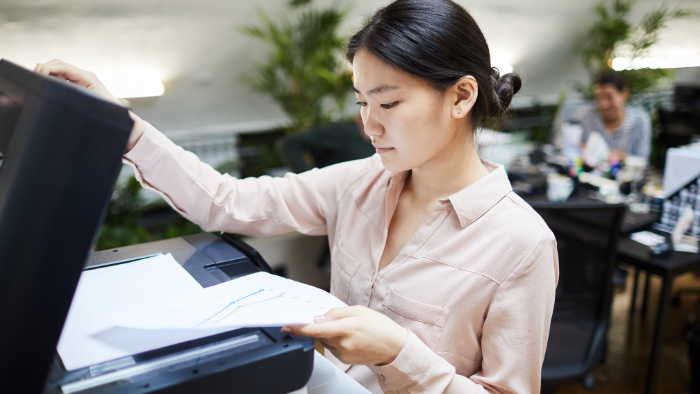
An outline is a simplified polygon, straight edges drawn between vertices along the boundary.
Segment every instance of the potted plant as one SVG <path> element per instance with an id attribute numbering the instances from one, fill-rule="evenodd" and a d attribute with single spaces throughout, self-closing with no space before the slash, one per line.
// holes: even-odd
<path id="1" fill-rule="evenodd" d="M 345 109 L 352 87 L 352 74 L 345 64 L 343 53 L 345 39 L 338 34 L 339 27 L 348 11 L 334 6 L 324 9 L 316 9 L 311 6 L 312 0 L 292 0 L 288 3 L 291 10 L 300 11 L 300 15 L 293 20 L 286 18 L 274 22 L 264 11 L 259 12 L 263 26 L 247 26 L 242 30 L 246 34 L 272 45 L 272 50 L 265 61 L 257 65 L 257 76 L 247 78 L 246 82 L 257 91 L 270 96 L 285 112 L 292 122 L 283 130 L 289 134 L 304 131 L 313 127 L 345 116 Z"/>
<path id="2" fill-rule="evenodd" d="M 657 43 L 659 34 L 671 20 L 691 15 L 691 11 L 686 9 L 671 9 L 665 4 L 645 15 L 636 25 L 629 21 L 629 14 L 636 0 L 614 0 L 609 4 L 602 2 L 597 4 L 594 9 L 596 15 L 596 19 L 589 29 L 580 50 L 580 56 L 592 82 L 598 74 L 613 71 L 613 59 L 618 58 L 625 58 L 629 59 L 644 58 L 650 54 L 650 49 Z M 652 90 L 670 85 L 672 73 L 666 69 L 645 67 L 643 68 L 619 71 L 620 75 L 625 79 L 629 87 L 631 100 L 640 101 L 642 95 Z M 592 86 L 579 84 L 575 87 L 586 98 L 592 98 Z"/>

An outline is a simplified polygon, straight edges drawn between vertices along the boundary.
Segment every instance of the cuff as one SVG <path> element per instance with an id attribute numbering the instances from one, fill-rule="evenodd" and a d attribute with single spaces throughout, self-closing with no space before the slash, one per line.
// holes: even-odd
<path id="1" fill-rule="evenodd" d="M 439 357 L 412 332 L 408 329 L 408 337 L 406 343 L 397 357 L 392 363 L 383 366 L 371 365 L 369 367 L 376 377 L 385 392 L 392 390 L 399 390 L 417 384 L 427 373 L 434 361 L 434 357 Z"/>
<path id="2" fill-rule="evenodd" d="M 167 150 L 168 144 L 173 144 L 168 138 L 147 122 L 144 133 L 139 140 L 131 150 L 123 155 L 123 161 L 126 163 L 132 163 L 141 170 L 150 167 L 159 162 Z"/>

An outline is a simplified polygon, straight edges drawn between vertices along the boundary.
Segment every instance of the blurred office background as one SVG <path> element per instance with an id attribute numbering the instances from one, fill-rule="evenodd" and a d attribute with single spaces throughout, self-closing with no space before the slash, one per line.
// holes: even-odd
<path id="1" fill-rule="evenodd" d="M 342 56 L 342 42 L 386 1 L 296 0 L 119 0 L 3 0 L 0 4 L 0 57 L 30 68 L 56 57 L 97 74 L 113 92 L 128 100 L 131 109 L 175 141 L 221 171 L 237 176 L 281 175 L 308 166 L 332 164 L 334 155 L 311 149 L 291 158 L 309 142 L 296 138 L 304 133 L 319 142 L 334 130 L 352 130 L 357 111 L 350 88 L 351 69 Z M 698 122 L 682 123 L 680 139 L 664 139 L 663 113 L 678 113 L 678 91 L 693 95 L 700 86 L 700 4 L 699 0 L 675 0 L 660 4 L 659 0 L 613 1 L 531 0 L 458 0 L 476 19 L 489 42 L 493 64 L 504 73 L 513 70 L 523 78 L 523 89 L 516 95 L 507 121 L 492 126 L 496 132 L 484 134 L 482 153 L 518 171 L 523 169 L 522 156 L 536 161 L 530 153 L 551 154 L 553 138 L 561 126 L 554 120 L 566 105 L 590 101 L 591 75 L 606 67 L 640 76 L 631 100 L 650 114 L 653 124 L 653 144 L 647 172 L 657 188 L 649 191 L 650 198 L 664 197 L 660 189 L 667 147 L 692 143 L 700 133 Z M 559 392 L 613 392 L 641 392 L 654 320 L 625 313 L 632 294 L 631 275 L 615 291 L 608 358 L 586 382 L 561 387 Z M 176 215 L 155 193 L 142 190 L 126 166 L 120 176 L 96 249 L 104 249 L 194 233 L 202 230 Z M 326 239 L 289 234 L 265 239 L 248 239 L 280 274 L 321 287 L 328 287 Z M 685 329 L 698 297 L 688 292 L 670 312 L 666 346 L 660 374 L 659 392 L 690 392 L 691 368 Z M 264 37 L 272 32 L 311 46 L 304 50 L 326 54 L 313 64 L 302 54 Z M 270 86 L 276 77 L 299 84 L 304 94 L 294 96 Z M 644 34 L 653 42 L 640 59 L 626 44 Z M 538 182 L 512 178 L 518 192 L 531 193 Z M 680 287 L 697 287 L 700 283 L 689 273 L 676 281 Z M 356 154 L 363 153 L 360 134 L 345 136 L 358 146 Z M 654 278 L 648 287 L 653 298 L 661 285 Z M 697 113 L 698 108 L 686 108 L 684 113 Z M 331 122 L 345 126 L 327 128 Z"/>
<path id="2" fill-rule="evenodd" d="M 260 175 L 269 169 L 289 164 L 268 154 L 280 134 L 269 133 L 295 125 L 293 116 L 270 95 L 255 90 L 245 79 L 257 77 L 256 65 L 267 62 L 275 48 L 270 43 L 245 33 L 244 28 L 254 26 L 263 27 L 262 14 L 276 24 L 297 24 L 304 13 L 335 8 L 344 10 L 334 32 L 342 39 L 350 35 L 384 2 L 324 0 L 306 1 L 272 0 L 260 1 L 182 0 L 68 1 L 6 0 L 0 3 L 0 56 L 27 67 L 56 58 L 95 72 L 114 89 L 127 96 L 156 94 L 155 97 L 129 98 L 133 110 L 171 138 L 215 166 L 226 164 L 225 170 L 244 170 L 242 175 Z M 590 76 L 583 64 L 581 54 L 591 28 L 599 18 L 594 11 L 595 1 L 564 1 L 542 0 L 523 2 L 510 0 L 490 1 L 459 1 L 478 21 L 489 43 L 494 65 L 503 71 L 514 70 L 524 79 L 523 89 L 515 97 L 512 107 L 530 120 L 512 124 L 509 131 L 527 131 L 525 138 L 548 141 L 553 118 L 562 101 L 580 98 L 580 86 L 590 86 Z M 666 21 L 648 55 L 672 61 L 673 68 L 663 85 L 670 93 L 674 84 L 691 85 L 700 83 L 700 16 L 693 15 Z M 638 0 L 625 17 L 634 26 L 646 15 L 660 7 L 656 0 Z M 128 193 L 122 193 L 121 206 L 114 209 L 120 216 L 141 203 L 153 202 L 155 195 L 140 191 L 141 201 L 130 201 Z M 355 110 L 351 92 L 347 92 L 345 112 L 328 111 L 331 119 L 350 118 Z M 666 4 L 670 11 L 699 6 L 695 0 L 679 0 Z M 128 241 L 129 234 L 123 233 L 101 243 L 101 247 L 110 247 Z M 338 72 L 350 72 L 338 44 L 334 54 L 338 59 Z M 125 171 L 119 184 L 124 186 L 129 175 Z M 602 3 L 612 9 L 612 0 Z M 180 234 L 171 226 L 170 235 Z"/>

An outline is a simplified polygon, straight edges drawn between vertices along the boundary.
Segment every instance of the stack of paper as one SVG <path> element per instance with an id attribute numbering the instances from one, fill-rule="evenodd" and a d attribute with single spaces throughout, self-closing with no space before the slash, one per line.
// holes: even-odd
<path id="1" fill-rule="evenodd" d="M 320 289 L 263 272 L 257 272 L 225 283 L 182 295 L 121 314 L 117 321 L 118 325 L 124 327 L 148 329 L 168 329 L 175 328 L 191 330 L 203 330 L 224 327 L 228 328 L 278 326 L 289 324 L 311 324 L 314 317 L 325 314 L 329 309 L 348 306 L 328 293 Z"/>
<path id="2" fill-rule="evenodd" d="M 631 234 L 630 237 L 633 240 L 648 246 L 652 247 L 658 244 L 665 242 L 665 237 L 648 231 L 643 231 Z"/>
<path id="3" fill-rule="evenodd" d="M 348 306 L 328 293 L 317 288 L 261 272 L 253 274 L 204 289 L 168 254 L 119 265 L 85 271 L 81 276 L 57 349 L 67 370 L 73 370 L 242 327 L 257 327 L 312 323 L 315 316 L 325 314 L 329 309 Z"/>

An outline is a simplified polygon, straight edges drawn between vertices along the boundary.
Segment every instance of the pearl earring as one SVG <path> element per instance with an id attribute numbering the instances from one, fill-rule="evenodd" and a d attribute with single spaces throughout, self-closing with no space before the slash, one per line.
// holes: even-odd
<path id="1" fill-rule="evenodd" d="M 461 114 L 461 110 L 458 109 L 456 112 L 458 113 L 456 114 Z"/>

